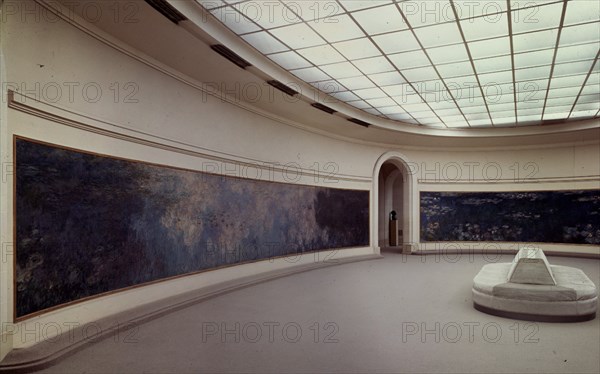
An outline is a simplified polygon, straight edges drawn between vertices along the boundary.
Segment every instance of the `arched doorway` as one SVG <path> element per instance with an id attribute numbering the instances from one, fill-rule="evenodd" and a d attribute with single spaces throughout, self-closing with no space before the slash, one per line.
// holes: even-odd
<path id="1" fill-rule="evenodd" d="M 374 199 L 373 203 L 374 213 L 372 220 L 372 236 L 375 248 L 379 251 L 383 248 L 393 247 L 404 252 L 410 253 L 413 246 L 415 235 L 413 231 L 415 218 L 413 192 L 413 178 L 406 157 L 396 152 L 390 152 L 379 158 L 374 171 Z M 390 225 L 390 211 L 395 211 L 397 220 L 396 225 Z M 390 238 L 393 238 L 395 229 L 398 229 L 398 242 L 390 242 Z"/>
<path id="2" fill-rule="evenodd" d="M 387 162 L 382 165 L 379 175 L 379 204 L 378 243 L 380 247 L 399 247 L 403 241 L 403 223 L 404 219 L 403 210 L 404 206 L 403 201 L 403 193 L 404 177 L 401 171 L 397 166 L 390 162 Z M 395 222 L 390 222 L 390 217 L 393 211 Z"/>

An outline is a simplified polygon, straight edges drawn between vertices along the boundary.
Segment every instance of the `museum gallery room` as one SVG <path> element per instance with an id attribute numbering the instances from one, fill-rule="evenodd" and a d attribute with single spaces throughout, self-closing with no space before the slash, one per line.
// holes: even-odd
<path id="1" fill-rule="evenodd" d="M 1 4 L 0 203 L 0 373 L 600 373 L 600 320 L 597 316 L 600 264 L 600 2 L 584 0 L 401 1 L 397 0 L 2 0 Z"/>

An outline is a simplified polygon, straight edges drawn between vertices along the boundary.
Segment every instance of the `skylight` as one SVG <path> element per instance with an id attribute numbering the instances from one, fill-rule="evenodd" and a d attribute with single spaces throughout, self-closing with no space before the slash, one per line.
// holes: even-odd
<path id="1" fill-rule="evenodd" d="M 197 0 L 207 11 L 250 45 L 299 79 L 351 106 L 383 118 L 434 128 L 503 127 L 541 124 L 545 121 L 594 118 L 599 116 L 600 102 L 599 78 L 600 18 L 600 2 L 593 0 L 501 0 L 487 1 L 447 0 L 326 0 L 321 1 L 239 0 Z"/>

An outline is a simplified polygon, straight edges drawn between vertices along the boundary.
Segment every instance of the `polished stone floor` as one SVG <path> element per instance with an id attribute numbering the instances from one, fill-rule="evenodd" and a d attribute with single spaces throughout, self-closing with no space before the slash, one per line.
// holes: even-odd
<path id="1" fill-rule="evenodd" d="M 397 373 L 600 373 L 600 318 L 583 323 L 536 323 L 507 319 L 481 313 L 473 309 L 471 299 L 472 279 L 484 264 L 492 262 L 509 262 L 514 257 L 482 254 L 407 256 L 388 250 L 382 259 L 334 266 L 277 279 L 225 294 L 162 317 L 97 343 L 66 358 L 43 373 Z M 547 256 L 551 264 L 580 267 L 598 286 L 600 282 L 600 260 Z"/>

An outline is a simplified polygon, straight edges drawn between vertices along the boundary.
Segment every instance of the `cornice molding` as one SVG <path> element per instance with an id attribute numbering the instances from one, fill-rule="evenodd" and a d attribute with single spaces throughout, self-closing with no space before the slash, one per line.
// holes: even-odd
<path id="1" fill-rule="evenodd" d="M 116 139 L 190 156 L 257 169 L 271 173 L 285 173 L 285 175 L 293 175 L 303 178 L 314 178 L 315 170 L 299 167 L 295 164 L 293 169 L 277 163 L 240 156 L 203 147 L 129 128 L 124 125 L 93 117 L 35 99 L 10 90 L 8 90 L 8 107 L 23 113 L 74 128 Z M 370 177 L 336 173 L 334 177 L 337 180 L 360 183 L 364 183 L 366 188 L 372 182 Z M 319 181 L 326 179 L 323 171 L 319 171 Z M 330 185 L 324 181 L 317 184 Z"/>

